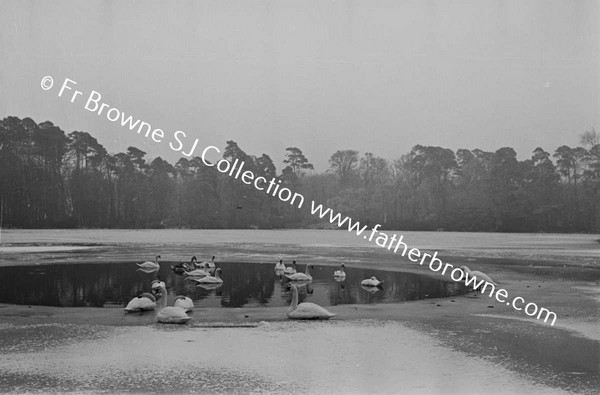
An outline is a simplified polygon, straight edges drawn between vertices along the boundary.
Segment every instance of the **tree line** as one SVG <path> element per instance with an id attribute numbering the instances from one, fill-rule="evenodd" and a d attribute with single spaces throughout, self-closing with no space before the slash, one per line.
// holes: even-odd
<path id="1" fill-rule="evenodd" d="M 280 179 L 283 186 L 303 195 L 307 202 L 314 200 L 370 226 L 380 223 L 383 228 L 402 230 L 490 231 L 509 232 L 600 232 L 600 135 L 593 129 L 582 133 L 579 147 L 560 146 L 552 154 L 538 147 L 529 159 L 519 161 L 514 148 L 504 147 L 493 152 L 460 149 L 455 152 L 447 148 L 417 145 L 409 152 L 392 161 L 367 153 L 361 156 L 357 150 L 338 150 L 330 156 L 328 171 L 318 173 L 298 147 L 286 148 L 284 165 L 280 173 L 267 153 L 260 156 L 248 154 L 234 141 L 227 141 L 222 158 L 232 161 L 238 159 L 257 176 Z M 125 153 L 110 154 L 90 133 L 77 131 L 67 134 L 49 121 L 38 124 L 29 118 L 6 117 L 0 123 L 0 224 L 4 227 L 37 228 L 304 228 L 332 226 L 310 214 L 310 204 L 299 210 L 204 164 L 199 157 L 179 159 L 174 165 L 158 157 L 150 161 L 145 152 L 130 146 Z"/>

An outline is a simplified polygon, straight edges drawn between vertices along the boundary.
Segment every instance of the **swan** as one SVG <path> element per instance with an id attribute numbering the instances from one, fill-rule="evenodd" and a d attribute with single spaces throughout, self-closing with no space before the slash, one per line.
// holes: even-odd
<path id="1" fill-rule="evenodd" d="M 380 287 L 383 285 L 383 281 L 380 281 L 374 276 L 369 279 L 362 280 L 361 282 L 361 286 L 370 287 Z"/>
<path id="2" fill-rule="evenodd" d="M 298 290 L 296 285 L 292 284 L 291 286 L 293 293 L 292 301 L 288 309 L 287 314 L 288 318 L 293 319 L 328 319 L 336 315 L 336 314 L 330 312 L 324 308 L 316 304 L 308 302 L 305 302 L 298 304 Z"/>
<path id="3" fill-rule="evenodd" d="M 309 273 L 309 267 L 311 266 L 307 264 L 306 267 L 305 273 L 295 273 L 291 275 L 286 275 L 286 277 L 292 281 L 311 281 L 312 277 Z"/>
<path id="4" fill-rule="evenodd" d="M 460 269 L 462 269 L 464 273 L 468 274 L 471 277 L 477 277 L 478 280 L 483 280 L 495 286 L 499 285 L 486 274 L 480 271 L 472 271 L 466 266 L 461 266 Z M 462 281 L 462 276 L 461 279 Z"/>
<path id="5" fill-rule="evenodd" d="M 161 323 L 178 324 L 183 324 L 187 322 L 191 319 L 186 313 L 185 309 L 181 307 L 173 306 L 167 306 L 167 295 L 166 288 L 164 282 L 159 282 L 159 290 L 161 295 L 160 302 L 160 309 L 157 314 L 157 322 Z"/>
<path id="6" fill-rule="evenodd" d="M 346 274 L 344 270 L 345 265 L 342 262 L 340 269 L 341 270 L 338 270 L 334 271 L 334 277 L 339 278 L 345 278 L 346 276 Z"/>
<path id="7" fill-rule="evenodd" d="M 158 262 L 158 258 L 161 258 L 160 254 L 155 256 L 155 260 L 154 262 L 150 261 L 142 262 L 144 263 L 140 263 L 136 264 L 141 268 L 148 269 L 156 269 L 160 268 L 160 266 Z"/>
<path id="8" fill-rule="evenodd" d="M 189 297 L 181 295 L 175 297 L 174 303 L 174 307 L 178 307 L 182 308 L 187 312 L 192 311 L 194 307 L 193 301 Z"/>
<path id="9" fill-rule="evenodd" d="M 284 274 L 289 275 L 291 275 L 297 273 L 296 268 L 296 263 L 295 259 L 292 263 L 292 266 L 288 267 L 285 267 L 284 265 Z"/>
<path id="10" fill-rule="evenodd" d="M 171 265 L 171 269 L 176 273 L 178 274 L 182 274 L 187 271 L 190 270 L 190 265 L 188 265 L 188 263 L 183 262 L 179 262 L 179 263 L 175 265 Z M 193 265 L 193 261 L 191 261 L 192 266 Z M 194 259 L 195 257 L 191 258 Z"/>
<path id="11" fill-rule="evenodd" d="M 152 294 L 148 293 L 143 293 L 138 296 L 133 298 L 127 305 L 124 309 L 126 312 L 145 311 L 154 310 L 156 306 L 156 299 Z"/>
<path id="12" fill-rule="evenodd" d="M 215 276 L 213 276 L 209 275 L 201 278 L 192 278 L 192 281 L 193 280 L 200 284 L 216 284 L 223 283 L 223 281 L 220 277 L 220 273 L 222 272 L 221 268 L 217 268 L 215 271 Z"/>
<path id="13" fill-rule="evenodd" d="M 165 287 L 166 289 L 166 285 L 163 281 L 157 280 L 153 280 L 151 284 L 152 293 L 155 294 L 159 293 L 161 287 Z"/>
<path id="14" fill-rule="evenodd" d="M 463 272 L 463 277 L 462 275 L 459 281 L 462 281 L 464 276 L 468 275 L 470 277 L 476 277 L 477 280 L 483 280 L 495 286 L 499 285 L 494 281 L 487 275 L 484 273 L 480 271 L 471 271 L 469 267 L 465 266 L 461 266 L 460 268 Z M 476 297 L 479 291 L 479 290 L 471 287 L 473 290 L 475 294 Z"/>
<path id="15" fill-rule="evenodd" d="M 280 258 L 280 261 L 275 265 L 275 269 L 276 271 L 285 270 L 285 266 Z"/>
<path id="16" fill-rule="evenodd" d="M 204 261 L 197 265 L 197 267 L 200 267 L 206 269 L 214 269 L 215 267 L 215 262 L 214 264 L 215 257 L 213 254 L 211 261 Z"/>

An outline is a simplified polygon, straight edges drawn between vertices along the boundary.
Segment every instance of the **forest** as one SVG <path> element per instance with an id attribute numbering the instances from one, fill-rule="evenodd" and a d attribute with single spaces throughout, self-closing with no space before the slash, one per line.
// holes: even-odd
<path id="1" fill-rule="evenodd" d="M 288 147 L 280 170 L 267 154 L 255 155 L 246 152 L 234 141 L 227 141 L 222 158 L 231 161 L 239 159 L 257 176 L 281 179 L 282 185 L 314 201 L 370 226 L 380 223 L 383 229 L 507 232 L 575 232 L 600 233 L 600 135 L 592 129 L 581 133 L 578 147 L 560 146 L 551 153 L 536 147 L 530 159 L 519 160 L 513 147 L 502 147 L 493 152 L 459 149 L 455 152 L 447 148 L 417 145 L 396 159 L 390 160 L 351 149 L 334 151 L 329 159 L 329 169 L 319 174 L 299 147 Z M 126 152 L 111 154 L 88 132 L 74 131 L 68 134 L 49 121 L 38 124 L 31 119 L 9 116 L 0 121 L 0 226 L 7 228 L 235 228 L 328 228 L 334 226 L 310 214 L 309 205 L 299 209 L 205 165 L 199 157 L 189 159 L 182 157 L 174 165 L 158 157 L 151 160 L 138 148 L 128 147 Z"/>

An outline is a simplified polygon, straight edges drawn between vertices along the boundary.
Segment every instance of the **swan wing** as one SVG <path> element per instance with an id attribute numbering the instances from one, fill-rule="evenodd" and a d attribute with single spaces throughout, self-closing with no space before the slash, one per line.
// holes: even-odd
<path id="1" fill-rule="evenodd" d="M 312 277 L 307 275 L 304 273 L 296 273 L 292 275 L 286 275 L 286 277 L 293 281 L 299 281 L 308 280 L 312 280 Z"/>
<path id="2" fill-rule="evenodd" d="M 193 310 L 194 306 L 193 302 L 189 297 L 181 296 L 177 296 L 175 299 L 174 303 L 174 307 L 179 307 L 183 309 L 187 312 Z"/>
<path id="3" fill-rule="evenodd" d="M 192 318 L 186 314 L 185 310 L 179 307 L 169 306 L 171 307 L 166 307 L 160 310 L 157 315 L 157 321 L 161 323 L 178 324 L 183 324 L 187 322 Z"/>
<path id="4" fill-rule="evenodd" d="M 209 273 L 203 270 L 199 269 L 197 269 L 184 273 L 187 274 L 189 276 L 193 276 L 197 277 L 208 276 L 209 274 Z"/>
<path id="5" fill-rule="evenodd" d="M 292 319 L 329 319 L 337 314 L 330 312 L 324 308 L 316 304 L 308 302 L 297 304 L 297 308 L 291 311 L 288 311 L 288 317 Z"/>
<path id="6" fill-rule="evenodd" d="M 471 271 L 470 276 L 471 277 L 477 277 L 477 279 L 486 281 L 487 282 L 494 285 L 499 285 L 487 275 L 485 273 L 478 271 Z"/>
<path id="7" fill-rule="evenodd" d="M 146 297 L 136 297 L 131 300 L 127 305 L 124 310 L 128 312 L 153 310 L 156 306 L 156 303 L 150 299 Z"/>
<path id="8" fill-rule="evenodd" d="M 201 283 L 216 284 L 222 283 L 223 281 L 222 279 L 210 276 L 208 276 L 201 279 L 200 280 Z"/>
<path id="9" fill-rule="evenodd" d="M 154 262 L 146 261 L 148 262 L 138 263 L 137 265 L 142 268 L 155 268 L 160 266 L 158 265 Z"/>

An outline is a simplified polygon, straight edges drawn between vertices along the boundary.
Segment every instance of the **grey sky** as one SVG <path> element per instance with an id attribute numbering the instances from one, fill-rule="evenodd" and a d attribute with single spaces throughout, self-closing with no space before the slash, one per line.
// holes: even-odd
<path id="1" fill-rule="evenodd" d="M 579 133 L 599 125 L 600 109 L 599 14 L 597 1 L 490 1 L 240 1 L 155 2 L 145 1 L 0 1 L 0 116 L 32 117 L 37 122 L 51 120 L 68 133 L 76 129 L 90 132 L 112 153 L 124 151 L 130 144 L 142 149 L 151 157 L 161 156 L 174 163 L 179 157 L 165 145 L 147 140 L 56 95 L 58 87 L 46 92 L 39 87 L 42 76 L 52 75 L 59 84 L 66 77 L 76 81 L 82 92 L 99 91 L 105 102 L 170 133 L 181 128 L 203 145 L 225 146 L 225 140 L 235 140 L 248 154 L 270 154 L 280 171 L 286 146 L 299 146 L 320 171 L 326 169 L 329 156 L 338 149 L 355 149 L 395 160 L 416 144 L 460 148 L 492 150 L 512 145 L 524 159 L 539 145 L 550 152 L 562 144 L 577 145 Z"/>

